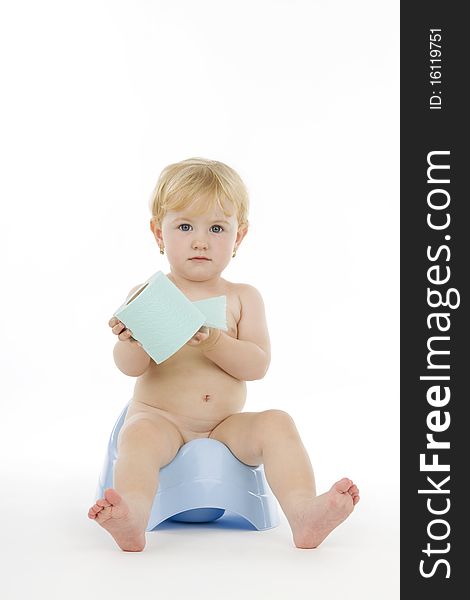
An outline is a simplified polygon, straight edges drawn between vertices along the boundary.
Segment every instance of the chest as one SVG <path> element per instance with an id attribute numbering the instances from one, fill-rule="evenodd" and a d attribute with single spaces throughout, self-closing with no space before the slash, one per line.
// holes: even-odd
<path id="1" fill-rule="evenodd" d="M 189 372 L 194 377 L 195 373 L 192 371 L 192 367 L 197 367 L 197 373 L 207 375 L 207 369 L 209 368 L 211 373 L 215 372 L 223 372 L 210 361 L 201 355 L 200 351 L 195 347 L 184 345 L 181 349 L 165 361 L 158 365 L 151 359 L 150 366 L 142 378 L 141 386 L 149 381 L 158 384 L 163 384 L 166 376 L 177 376 L 182 381 L 186 380 Z M 241 316 L 241 304 L 237 293 L 226 293 L 227 299 L 226 307 L 227 309 L 227 329 L 226 334 L 238 340 L 238 326 Z M 192 297 L 188 294 L 188 298 L 193 301 L 197 300 L 200 298 Z"/>
<path id="2" fill-rule="evenodd" d="M 227 334 L 234 338 L 238 338 L 238 326 L 241 316 L 241 303 L 238 294 L 233 291 L 226 291 L 225 290 L 213 295 L 226 295 L 226 300 Z M 194 297 L 190 294 L 186 294 L 191 301 L 197 301 L 203 298 Z"/>
<path id="3" fill-rule="evenodd" d="M 238 338 L 238 324 L 240 320 L 241 316 L 241 305 L 239 300 L 238 295 L 234 294 L 227 295 L 227 328 L 228 326 L 227 334 L 234 338 Z"/>

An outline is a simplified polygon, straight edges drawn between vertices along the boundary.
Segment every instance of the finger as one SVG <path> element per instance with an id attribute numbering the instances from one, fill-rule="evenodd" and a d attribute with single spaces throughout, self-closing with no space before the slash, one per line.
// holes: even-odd
<path id="1" fill-rule="evenodd" d="M 197 345 L 199 344 L 208 338 L 209 336 L 208 334 L 200 333 L 198 332 L 193 338 L 193 340 L 191 340 L 195 343 L 192 345 Z"/>
<path id="2" fill-rule="evenodd" d="M 128 329 L 124 329 L 118 336 L 118 337 L 121 341 L 125 341 L 129 339 L 131 337 L 131 333 Z"/>
<path id="3" fill-rule="evenodd" d="M 113 333 L 117 334 L 117 335 L 121 333 L 125 330 L 125 325 L 119 321 L 118 322 L 112 329 Z"/>
<path id="4" fill-rule="evenodd" d="M 111 328 L 112 327 L 118 323 L 118 319 L 117 318 L 113 316 L 109 321 L 108 324 Z"/>

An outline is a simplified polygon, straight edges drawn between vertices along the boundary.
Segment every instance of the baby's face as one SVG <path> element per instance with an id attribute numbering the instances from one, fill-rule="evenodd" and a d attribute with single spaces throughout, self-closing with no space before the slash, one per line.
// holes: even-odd
<path id="1" fill-rule="evenodd" d="M 166 255 L 173 270 L 181 276 L 192 281 L 206 281 L 220 275 L 230 261 L 234 248 L 244 236 L 238 230 L 238 221 L 234 214 L 228 217 L 219 209 L 214 209 L 201 215 L 194 215 L 189 208 L 182 211 L 168 211 L 163 219 L 161 230 Z M 204 257 L 199 259 L 195 257 Z"/>

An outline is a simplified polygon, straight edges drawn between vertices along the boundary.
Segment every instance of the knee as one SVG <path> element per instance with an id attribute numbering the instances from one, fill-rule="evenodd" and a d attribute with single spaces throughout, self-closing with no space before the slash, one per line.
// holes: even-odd
<path id="1" fill-rule="evenodd" d="M 270 435 L 282 433 L 283 434 L 293 433 L 297 434 L 297 430 L 293 419 L 288 413 L 282 410 L 274 409 L 270 409 L 259 413 L 259 422 L 261 437 L 263 438 Z"/>
<path id="2" fill-rule="evenodd" d="M 165 423 L 160 423 L 156 419 L 150 418 L 136 414 L 129 418 L 123 425 L 119 433 L 117 441 L 117 450 L 118 458 L 129 457 L 152 461 L 152 469 L 155 465 L 162 467 L 169 463 L 175 456 L 183 442 L 181 436 L 177 434 L 167 427 Z"/>
<path id="3" fill-rule="evenodd" d="M 129 433 L 137 433 L 144 432 L 148 431 L 152 429 L 155 430 L 155 426 L 151 419 L 143 417 L 138 414 L 134 415 L 124 422 L 121 429 L 120 434 Z"/>
<path id="4" fill-rule="evenodd" d="M 292 417 L 285 411 L 278 409 L 270 409 L 260 413 L 265 421 L 277 423 L 294 423 Z"/>
<path id="5" fill-rule="evenodd" d="M 151 419 L 143 417 L 137 414 L 131 417 L 123 424 L 118 436 L 118 447 L 127 442 L 131 443 L 134 441 L 141 441 L 150 438 L 154 439 L 155 441 L 162 435 L 157 426 Z"/>

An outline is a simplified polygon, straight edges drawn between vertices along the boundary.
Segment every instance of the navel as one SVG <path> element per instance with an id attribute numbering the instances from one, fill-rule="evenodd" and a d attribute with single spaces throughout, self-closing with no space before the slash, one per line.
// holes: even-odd
<path id="1" fill-rule="evenodd" d="M 204 401 L 206 402 L 210 400 L 210 395 L 208 394 L 206 394 L 203 398 Z"/>

